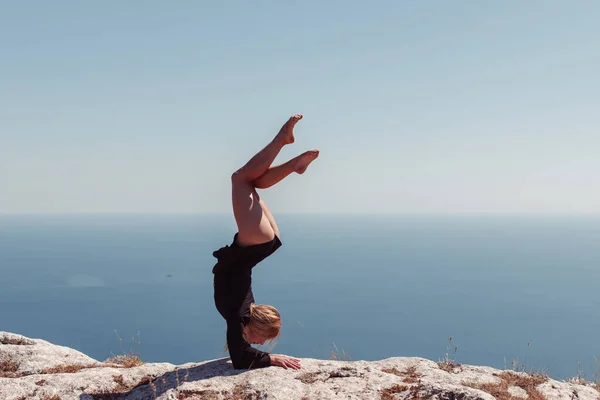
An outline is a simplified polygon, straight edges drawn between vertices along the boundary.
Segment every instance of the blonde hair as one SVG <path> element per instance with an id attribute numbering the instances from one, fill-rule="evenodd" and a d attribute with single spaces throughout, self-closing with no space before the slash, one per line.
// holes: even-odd
<path id="1" fill-rule="evenodd" d="M 253 302 L 250 306 L 250 318 L 246 326 L 248 330 L 268 340 L 272 340 L 278 338 L 280 333 L 281 325 L 280 313 L 275 307 L 268 305 L 255 305 Z"/>
<path id="2" fill-rule="evenodd" d="M 246 328 L 256 334 L 270 341 L 271 341 L 279 337 L 281 326 L 280 312 L 275 307 L 267 305 L 257 305 L 251 302 L 250 307 L 250 317 L 248 323 L 246 324 Z M 225 344 L 223 351 L 227 352 L 229 347 Z M 244 331 L 242 333 L 244 340 L 248 341 Z"/>

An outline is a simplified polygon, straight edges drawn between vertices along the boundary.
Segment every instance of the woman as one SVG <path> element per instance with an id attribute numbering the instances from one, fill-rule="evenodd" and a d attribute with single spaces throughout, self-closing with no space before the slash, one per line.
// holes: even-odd
<path id="1" fill-rule="evenodd" d="M 308 166 L 320 153 L 316 150 L 308 151 L 281 165 L 270 166 L 283 147 L 294 142 L 294 127 L 303 115 L 294 115 L 286 122 L 272 141 L 232 175 L 232 195 L 233 211 L 238 230 L 231 244 L 221 248 L 213 253 L 218 260 L 212 271 L 214 275 L 214 297 L 216 308 L 225 320 L 227 327 L 227 346 L 234 369 L 261 368 L 271 366 L 300 369 L 300 360 L 282 355 L 271 354 L 254 349 L 251 344 L 261 344 L 279 337 L 281 325 L 280 315 L 277 309 L 271 306 L 255 304 L 251 284 L 252 268 L 272 254 L 282 245 L 278 228 L 272 215 L 256 190 L 271 187 L 293 172 L 300 174 L 304 173 Z"/>

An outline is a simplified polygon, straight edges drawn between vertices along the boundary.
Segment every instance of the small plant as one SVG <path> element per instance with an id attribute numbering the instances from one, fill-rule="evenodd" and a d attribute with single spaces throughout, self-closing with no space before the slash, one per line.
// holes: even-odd
<path id="1" fill-rule="evenodd" d="M 521 363 L 518 358 L 513 358 L 511 361 L 511 370 L 515 372 L 525 372 L 525 365 Z M 506 360 L 505 362 L 505 370 L 506 368 Z"/>
<path id="2" fill-rule="evenodd" d="M 138 356 L 132 355 L 117 355 L 119 356 L 114 356 L 104 361 L 105 363 L 110 364 L 114 364 L 121 367 L 126 368 L 130 368 L 142 365 L 144 363 Z"/>
<path id="3" fill-rule="evenodd" d="M 122 354 L 120 355 L 116 355 L 111 352 L 112 356 L 104 361 L 105 363 L 110 364 L 115 364 L 121 367 L 130 368 L 142 365 L 144 363 L 140 357 L 139 352 L 135 353 L 130 349 L 130 353 L 126 353 L 123 346 L 123 341 L 115 328 L 115 333 L 119 341 Z M 141 345 L 139 330 L 137 334 L 138 338 L 137 341 L 137 345 Z M 131 339 L 135 341 L 135 336 Z"/>
<path id="4" fill-rule="evenodd" d="M 545 400 L 544 396 L 537 390 L 537 386 L 545 382 L 549 379 L 546 375 L 538 374 L 517 373 L 517 372 L 506 371 L 499 375 L 500 379 L 500 383 L 492 383 L 478 384 L 467 382 L 463 382 L 464 385 L 487 392 L 498 400 L 518 400 L 518 398 L 513 396 L 507 391 L 510 386 L 516 386 L 526 391 L 529 400 Z"/>
<path id="5" fill-rule="evenodd" d="M 116 329 L 115 328 L 115 333 L 117 337 L 119 340 L 122 354 L 131 354 L 135 354 L 139 356 L 140 354 L 139 347 L 137 353 L 134 352 L 132 348 L 129 349 L 131 350 L 127 353 L 124 351 L 122 338 L 120 337 Z M 140 332 L 138 330 L 137 334 L 137 342 L 136 342 L 137 346 L 140 346 L 141 344 Z M 136 341 L 136 340 L 135 336 L 132 336 L 132 341 Z"/>
<path id="6" fill-rule="evenodd" d="M 154 400 L 158 399 L 157 398 L 157 392 L 156 385 L 155 387 L 154 381 L 150 381 L 149 384 L 152 390 L 153 394 L 153 396 Z"/>
<path id="7" fill-rule="evenodd" d="M 394 386 L 382 390 L 381 393 L 381 400 L 394 400 L 395 398 L 394 394 L 403 392 L 409 389 L 409 387 L 405 385 L 394 385 Z"/>
<path id="8" fill-rule="evenodd" d="M 454 361 L 456 360 L 450 358 L 450 350 L 452 346 L 453 337 L 450 335 L 448 344 L 446 350 L 445 356 L 443 360 L 438 361 L 438 367 L 443 370 L 449 373 L 454 372 L 455 374 L 456 370 L 462 371 L 462 366 Z M 456 354 L 458 350 L 458 346 L 454 346 L 454 354 Z"/>
<path id="9" fill-rule="evenodd" d="M 123 375 L 114 375 L 113 378 L 114 382 L 117 383 L 117 389 L 122 390 L 127 390 L 127 385 L 125 384 Z"/>
<path id="10" fill-rule="evenodd" d="M 393 374 L 402 377 L 403 382 L 411 384 L 419 382 L 422 376 L 417 370 L 415 366 L 410 366 L 404 371 L 400 371 L 395 368 L 391 368 L 383 369 L 382 372 Z"/>
<path id="11" fill-rule="evenodd" d="M 350 358 L 348 354 L 342 348 L 341 352 L 334 343 L 333 344 L 333 349 L 329 358 L 330 360 L 343 361 L 350 361 Z"/>
<path id="12" fill-rule="evenodd" d="M 45 369 L 40 372 L 42 374 L 48 374 L 71 373 L 75 373 L 80 371 L 83 369 L 96 368 L 100 365 L 90 364 L 86 365 L 74 364 L 62 364 L 54 367 Z"/>
<path id="13" fill-rule="evenodd" d="M 596 364 L 596 370 L 593 375 L 593 382 L 596 389 L 597 390 L 600 392 L 600 362 L 598 358 L 598 357 L 593 356 Z"/>
<path id="14" fill-rule="evenodd" d="M 596 366 L 596 370 L 592 374 L 592 380 L 590 381 L 586 380 L 584 375 L 585 375 L 581 368 L 581 364 L 582 363 L 578 362 L 578 371 L 577 375 L 571 378 L 566 379 L 565 382 L 583 385 L 590 386 L 594 388 L 600 392 L 600 362 L 598 357 L 593 356 Z M 600 397 L 597 399 L 600 400 Z"/>
<path id="15" fill-rule="evenodd" d="M 178 395 L 177 399 L 180 400 L 220 400 L 219 392 L 211 390 L 197 390 L 193 391 L 183 391 Z"/>
<path id="16" fill-rule="evenodd" d="M 15 362 L 10 359 L 5 361 L 0 361 L 0 377 L 9 378 L 15 378 L 20 376 L 17 372 L 19 368 L 19 365 Z"/>
<path id="17" fill-rule="evenodd" d="M 179 389 L 181 384 L 179 378 L 179 370 L 176 366 L 175 370 L 176 382 L 176 389 L 175 387 L 177 397 L 179 398 L 180 396 L 180 389 Z M 185 383 L 189 377 L 189 370 L 185 370 L 187 371 L 185 377 L 184 375 L 183 383 Z M 163 378 L 163 384 L 167 384 L 166 383 Z"/>
<path id="18" fill-rule="evenodd" d="M 586 383 L 585 376 L 582 369 L 581 368 L 581 362 L 578 361 L 578 373 L 576 378 L 574 379 L 579 383 L 584 384 Z"/>
<path id="19" fill-rule="evenodd" d="M 395 368 L 385 368 L 381 370 L 383 372 L 396 375 L 401 377 L 405 375 L 402 372 Z"/>
<path id="20" fill-rule="evenodd" d="M 538 374 L 547 375 L 547 369 L 543 368 L 536 367 L 533 365 L 528 367 L 529 350 L 530 352 L 531 344 L 529 341 L 527 344 L 527 353 L 525 357 L 525 361 L 526 362 L 522 363 L 517 356 L 517 358 L 513 358 L 510 363 L 510 370 L 514 372 L 520 372 L 532 374 Z M 507 360 L 504 356 L 504 370 L 509 370 Z"/>
<path id="21" fill-rule="evenodd" d="M 0 339 L 0 343 L 4 345 L 33 345 L 34 343 L 33 341 L 24 337 L 10 338 L 6 335 L 3 335 Z"/>
<path id="22" fill-rule="evenodd" d="M 111 357 L 104 362 L 114 361 L 118 361 L 116 363 L 123 365 L 126 360 L 136 360 L 136 361 L 128 363 L 132 366 L 142 365 L 140 364 L 144 363 L 141 360 L 139 347 L 137 351 L 133 351 L 133 347 L 130 347 L 130 351 L 126 352 L 123 346 L 123 339 L 119 335 L 116 329 L 114 330 L 120 345 L 121 353 L 120 355 L 116 355 L 111 352 Z M 141 343 L 140 334 L 138 330 L 137 335 L 137 342 L 135 336 L 132 336 L 132 342 L 133 340 L 138 347 Z M 131 363 L 135 364 L 136 365 L 131 365 Z"/>

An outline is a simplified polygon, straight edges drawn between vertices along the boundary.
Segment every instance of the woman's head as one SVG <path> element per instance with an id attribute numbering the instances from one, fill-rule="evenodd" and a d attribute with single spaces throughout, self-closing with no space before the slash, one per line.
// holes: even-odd
<path id="1" fill-rule="evenodd" d="M 260 305 L 250 304 L 250 318 L 244 328 L 244 336 L 247 341 L 252 344 L 258 344 L 262 345 L 267 341 L 273 340 L 279 336 L 281 327 L 281 322 L 280 315 L 277 309 L 268 305 Z"/>

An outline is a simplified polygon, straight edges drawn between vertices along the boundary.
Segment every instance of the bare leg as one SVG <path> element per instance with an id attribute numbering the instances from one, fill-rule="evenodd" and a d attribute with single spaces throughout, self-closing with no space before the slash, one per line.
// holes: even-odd
<path id="1" fill-rule="evenodd" d="M 254 187 L 261 189 L 269 188 L 283 179 L 293 172 L 300 174 L 303 174 L 310 163 L 319 156 L 319 150 L 310 150 L 298 156 L 283 164 L 270 168 L 262 175 L 253 181 Z"/>
<path id="2" fill-rule="evenodd" d="M 279 132 L 271 142 L 255 155 L 242 167 L 233 174 L 237 177 L 250 182 L 262 175 L 271 165 L 284 145 L 294 143 L 295 139 L 293 129 L 295 125 L 303 116 L 299 114 L 291 117 L 282 127 Z"/>
<path id="3" fill-rule="evenodd" d="M 263 212 L 263 213 L 269 222 L 274 233 L 274 235 L 280 238 L 280 233 L 278 227 L 274 218 L 271 212 L 266 203 L 262 200 L 260 202 Z"/>
<path id="4" fill-rule="evenodd" d="M 277 183 L 293 172 L 300 174 L 303 174 L 310 163 L 311 162 L 318 157 L 319 151 L 317 150 L 312 150 L 306 152 L 283 164 L 269 169 L 260 177 L 253 182 L 255 187 L 262 189 L 270 187 Z M 264 201 L 261 198 L 260 203 L 264 217 L 265 216 L 273 230 L 275 236 L 281 237 L 277 224 L 272 214 Z"/>
<path id="5" fill-rule="evenodd" d="M 232 199 L 234 216 L 238 227 L 238 243 L 243 246 L 253 245 L 268 242 L 274 238 L 275 232 L 261 205 L 261 200 L 252 182 L 265 173 L 284 145 L 294 142 L 293 127 L 303 117 L 299 115 L 294 115 L 286 122 L 273 140 L 264 148 L 253 157 L 241 168 L 232 175 Z"/>

